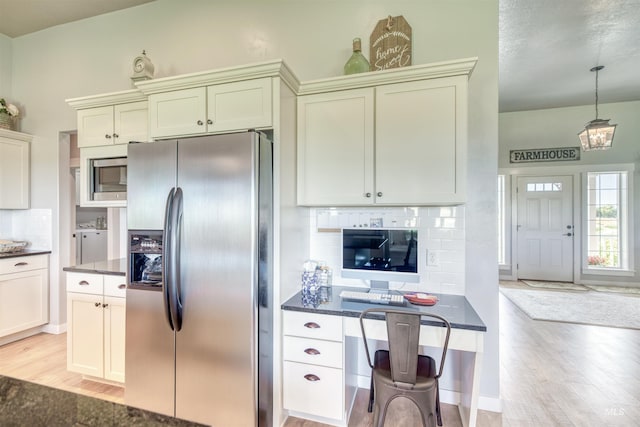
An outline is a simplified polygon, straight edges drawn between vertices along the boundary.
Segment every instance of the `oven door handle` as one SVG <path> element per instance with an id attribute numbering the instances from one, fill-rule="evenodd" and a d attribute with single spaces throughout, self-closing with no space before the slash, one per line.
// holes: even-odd
<path id="1" fill-rule="evenodd" d="M 165 208 L 163 238 L 162 261 L 163 294 L 164 309 L 167 321 L 172 331 L 174 331 L 173 316 L 171 312 L 170 295 L 170 289 L 172 285 L 174 273 L 172 269 L 173 263 L 171 262 L 172 258 L 172 234 L 173 222 L 172 217 L 175 188 L 172 188 L 168 195 Z"/>

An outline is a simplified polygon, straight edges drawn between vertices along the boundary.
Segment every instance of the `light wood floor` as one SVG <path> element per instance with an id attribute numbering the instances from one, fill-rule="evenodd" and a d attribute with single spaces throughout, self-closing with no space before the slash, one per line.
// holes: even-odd
<path id="1" fill-rule="evenodd" d="M 100 398 L 122 404 L 124 400 L 124 388 L 83 379 L 82 375 L 66 371 L 66 334 L 55 335 L 43 333 L 27 338 L 0 347 L 0 375 L 16 378 L 72 392 Z"/>
<path id="2" fill-rule="evenodd" d="M 617 426 L 640 426 L 640 331 L 632 330 L 531 320 L 507 299 L 500 295 L 500 319 L 501 391 L 503 414 L 479 411 L 478 427 Z M 123 402 L 123 388 L 83 380 L 81 375 L 66 372 L 66 335 L 42 334 L 0 347 L 0 375 L 10 376 L 112 401 Z M 366 412 L 368 391 L 360 389 L 349 427 L 368 427 L 372 425 L 372 415 Z M 414 409 L 407 404 L 390 413 L 386 426 L 417 426 Z M 461 421 L 454 406 L 443 405 L 444 427 L 461 427 Z M 285 427 L 325 427 L 321 424 L 290 417 L 285 423 Z"/>

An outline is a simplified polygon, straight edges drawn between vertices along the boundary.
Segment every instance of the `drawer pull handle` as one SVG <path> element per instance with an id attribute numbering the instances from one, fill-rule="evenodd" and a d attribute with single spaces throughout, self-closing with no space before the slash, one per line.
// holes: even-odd
<path id="1" fill-rule="evenodd" d="M 126 289 L 126 284 L 120 284 L 119 286 L 118 284 L 118 289 Z"/>
<path id="2" fill-rule="evenodd" d="M 319 377 L 313 374 L 307 374 L 303 377 L 307 380 L 313 382 L 319 381 L 320 379 Z"/>
<path id="3" fill-rule="evenodd" d="M 101 305 L 101 303 L 100 302 L 96 302 L 94 303 L 95 307 L 100 307 Z"/>
<path id="4" fill-rule="evenodd" d="M 19 262 L 13 265 L 16 267 L 25 266 L 29 264 L 26 262 Z"/>
<path id="5" fill-rule="evenodd" d="M 87 286 L 91 284 L 88 281 L 84 280 L 80 281 L 78 284 L 81 286 Z"/>
<path id="6" fill-rule="evenodd" d="M 314 322 L 308 322 L 304 324 L 304 327 L 311 329 L 315 329 L 320 328 L 320 327 L 321 326 Z"/>
<path id="7" fill-rule="evenodd" d="M 316 356 L 314 355 L 319 355 L 320 353 L 321 352 L 314 348 L 308 348 L 304 350 L 305 353 L 309 355 Z"/>

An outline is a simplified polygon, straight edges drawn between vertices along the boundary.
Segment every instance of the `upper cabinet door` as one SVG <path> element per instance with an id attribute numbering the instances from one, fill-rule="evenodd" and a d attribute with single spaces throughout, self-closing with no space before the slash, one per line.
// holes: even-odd
<path id="1" fill-rule="evenodd" d="M 206 87 L 194 88 L 154 94 L 149 96 L 149 136 L 152 138 L 162 138 L 176 136 L 202 134 L 206 132 Z"/>
<path id="2" fill-rule="evenodd" d="M 375 172 L 377 204 L 398 204 L 415 205 L 459 203 L 464 201 L 465 194 L 466 146 L 466 77 L 436 79 L 379 86 L 376 92 L 376 161 Z"/>
<path id="3" fill-rule="evenodd" d="M 263 128 L 272 126 L 272 83 L 271 78 L 262 78 L 212 86 L 207 87 L 207 132 L 216 132 Z"/>
<path id="4" fill-rule="evenodd" d="M 148 141 L 148 104 L 145 100 L 140 102 L 128 103 L 114 106 L 114 144 L 127 144 L 131 141 L 143 142 Z"/>
<path id="5" fill-rule="evenodd" d="M 25 140 L 23 136 L 28 135 L 9 131 L 0 131 L 0 209 L 28 209 L 30 201 L 30 145 L 29 140 Z M 21 137 L 20 139 L 15 139 L 10 136 L 17 135 Z"/>
<path id="6" fill-rule="evenodd" d="M 110 145 L 114 144 L 114 119 L 113 106 L 107 106 L 103 107 L 91 108 L 79 110 L 77 114 L 78 124 L 78 148 L 86 147 Z"/>
<path id="7" fill-rule="evenodd" d="M 374 199 L 373 172 L 374 88 L 366 88 L 302 96 L 298 98 L 298 204 L 303 205 L 335 206 L 362 205 L 372 204 Z"/>

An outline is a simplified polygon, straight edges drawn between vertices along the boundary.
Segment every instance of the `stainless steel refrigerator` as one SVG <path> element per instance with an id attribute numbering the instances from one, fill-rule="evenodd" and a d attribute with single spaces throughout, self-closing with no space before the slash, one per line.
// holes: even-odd
<path id="1" fill-rule="evenodd" d="M 262 133 L 248 132 L 130 144 L 128 148 L 128 192 L 129 263 L 126 320 L 125 404 L 213 426 L 271 426 L 273 417 L 272 403 L 272 144 Z"/>

